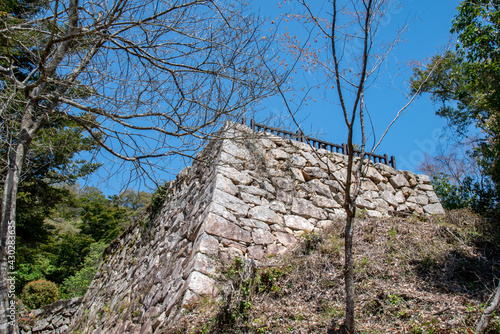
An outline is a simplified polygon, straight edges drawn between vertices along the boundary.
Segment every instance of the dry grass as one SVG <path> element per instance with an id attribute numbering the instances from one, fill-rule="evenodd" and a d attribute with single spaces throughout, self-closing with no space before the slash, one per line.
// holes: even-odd
<path id="1" fill-rule="evenodd" d="M 356 312 L 358 332 L 363 333 L 471 333 L 484 305 L 493 289 L 500 267 L 500 223 L 486 221 L 466 210 L 449 212 L 445 218 L 433 217 L 423 221 L 417 218 L 357 219 L 355 230 Z M 217 301 L 204 300 L 185 313 L 170 333 L 319 333 L 337 333 L 344 317 L 343 254 L 343 235 L 342 221 L 322 235 L 307 234 L 298 246 L 283 257 L 269 259 L 257 269 L 256 273 L 244 274 L 243 262 L 226 269 L 221 273 L 233 286 Z M 497 315 L 493 320 L 489 333 L 499 333 L 500 319 Z"/>

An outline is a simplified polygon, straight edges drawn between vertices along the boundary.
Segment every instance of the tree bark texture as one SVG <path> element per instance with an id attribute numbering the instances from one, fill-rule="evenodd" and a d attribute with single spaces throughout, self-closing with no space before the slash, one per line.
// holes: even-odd
<path id="1" fill-rule="evenodd" d="M 476 330 L 477 333 L 484 333 L 487 328 L 489 325 L 494 312 L 499 309 L 500 305 L 500 284 L 499 284 L 496 289 L 492 302 L 490 304 L 485 310 L 482 315 L 480 320 L 477 325 Z"/>

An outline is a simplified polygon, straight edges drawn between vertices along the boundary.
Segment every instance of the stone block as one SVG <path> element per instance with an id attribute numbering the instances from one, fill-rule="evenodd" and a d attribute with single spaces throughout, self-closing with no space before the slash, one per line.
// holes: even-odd
<path id="1" fill-rule="evenodd" d="M 223 167 L 219 167 L 218 171 L 224 176 L 228 178 L 236 185 L 246 185 L 250 184 L 253 180 L 249 175 L 247 172 L 241 172 L 235 168 L 234 167 L 226 166 L 221 166 Z"/>
<path id="2" fill-rule="evenodd" d="M 418 174 L 420 175 L 416 175 L 417 178 L 420 183 L 425 184 L 430 184 L 431 182 L 430 177 L 426 175 L 422 174 Z"/>
<path id="3" fill-rule="evenodd" d="M 285 226 L 293 230 L 299 230 L 312 231 L 314 227 L 314 225 L 312 224 L 306 219 L 300 216 L 294 215 L 286 215 L 285 218 Z"/>
<path id="4" fill-rule="evenodd" d="M 270 209 L 274 211 L 274 212 L 278 212 L 283 214 L 287 213 L 286 207 L 285 204 L 279 201 L 272 201 L 270 204 Z"/>
<path id="5" fill-rule="evenodd" d="M 268 207 L 264 206 L 256 206 L 252 208 L 251 208 L 248 213 L 249 218 L 259 220 L 265 222 L 269 224 L 279 224 L 283 222 L 283 218 Z"/>
<path id="6" fill-rule="evenodd" d="M 381 193 L 381 198 L 387 202 L 388 204 L 393 206 L 396 207 L 398 206 L 399 202 L 398 200 L 392 192 L 386 190 Z"/>
<path id="7" fill-rule="evenodd" d="M 314 179 L 325 179 L 329 178 L 329 174 L 325 172 L 322 168 L 318 167 L 304 167 L 303 170 L 303 174 L 305 181 L 308 181 Z"/>
<path id="8" fill-rule="evenodd" d="M 291 162 L 292 166 L 299 167 L 304 167 L 307 162 L 307 160 L 305 158 L 298 154 L 293 154 L 290 158 L 290 164 Z"/>
<path id="9" fill-rule="evenodd" d="M 291 234 L 282 232 L 276 232 L 274 233 L 278 241 L 285 246 L 289 246 L 295 244 L 296 242 L 296 240 Z"/>
<path id="10" fill-rule="evenodd" d="M 238 189 L 230 179 L 220 174 L 216 175 L 215 188 L 234 196 L 238 193 Z"/>
<path id="11" fill-rule="evenodd" d="M 410 186 L 403 174 L 399 173 L 397 175 L 390 177 L 390 182 L 392 186 L 396 189 L 398 189 L 404 187 L 408 187 Z"/>
<path id="12" fill-rule="evenodd" d="M 265 190 L 257 187 L 255 186 L 238 186 L 239 189 L 241 193 L 245 193 L 257 196 L 268 196 L 268 191 Z"/>
<path id="13" fill-rule="evenodd" d="M 232 195 L 226 193 L 215 188 L 213 198 L 216 203 L 221 205 L 227 209 L 231 210 L 237 216 L 246 216 L 250 207 L 242 200 Z"/>
<path id="14" fill-rule="evenodd" d="M 226 153 L 238 159 L 245 161 L 250 160 L 253 156 L 253 155 L 247 148 L 242 145 L 237 143 L 234 140 L 224 139 L 221 147 L 221 151 Z"/>
<path id="15" fill-rule="evenodd" d="M 428 191 L 434 191 L 433 186 L 430 184 L 418 184 L 416 187 L 417 190 Z"/>
<path id="16" fill-rule="evenodd" d="M 432 204 L 428 204 L 424 206 L 423 207 L 424 212 L 428 214 L 444 215 L 445 213 L 445 212 L 441 204 L 439 203 L 434 203 Z"/>
<path id="17" fill-rule="evenodd" d="M 255 244 L 259 245 L 263 245 L 270 244 L 274 242 L 274 238 L 272 234 L 268 231 L 260 229 L 254 229 L 252 232 L 252 237 Z"/>
<path id="18" fill-rule="evenodd" d="M 265 254 L 264 249 L 262 246 L 258 245 L 254 246 L 252 246 L 248 247 L 248 256 L 256 260 L 260 260 L 260 259 L 264 258 Z"/>
<path id="19" fill-rule="evenodd" d="M 307 182 L 307 185 L 312 192 L 320 195 L 326 197 L 330 197 L 331 193 L 331 191 L 329 187 L 321 182 L 321 181 L 317 179 L 314 179 Z"/>
<path id="20" fill-rule="evenodd" d="M 288 158 L 288 154 L 283 150 L 278 148 L 276 149 L 271 149 L 270 152 L 269 151 L 271 157 L 276 160 L 285 160 Z"/>
<path id="21" fill-rule="evenodd" d="M 309 201 L 304 199 L 298 198 L 294 198 L 292 202 L 292 207 L 291 211 L 296 214 L 302 217 L 310 218 L 314 218 L 322 220 L 328 218 L 324 211 L 314 205 Z"/>
<path id="22" fill-rule="evenodd" d="M 436 195 L 434 191 L 428 191 L 427 194 L 429 201 L 429 203 L 439 203 L 439 199 L 437 195 Z"/>
<path id="23" fill-rule="evenodd" d="M 362 198 L 358 198 L 356 201 L 356 206 L 359 208 L 365 209 L 372 210 L 376 208 L 376 204 L 366 199 Z"/>
<path id="24" fill-rule="evenodd" d="M 266 252 L 269 254 L 282 254 L 286 252 L 287 248 L 284 246 L 273 244 L 271 244 L 266 247 Z"/>
<path id="25" fill-rule="evenodd" d="M 248 204 L 262 205 L 261 204 L 261 200 L 259 196 L 257 196 L 247 193 L 241 193 L 241 197 L 244 202 Z"/>
<path id="26" fill-rule="evenodd" d="M 385 177 L 384 177 L 373 167 L 369 166 L 366 172 L 366 177 L 368 178 L 377 184 L 377 183 L 384 182 L 386 181 Z"/>
<path id="27" fill-rule="evenodd" d="M 217 236 L 236 241 L 242 241 L 240 242 L 250 243 L 252 239 L 250 233 L 242 229 L 235 224 L 230 222 L 223 218 L 210 213 L 206 219 L 205 228 L 205 232 L 212 235 Z"/>
<path id="28" fill-rule="evenodd" d="M 321 196 L 314 196 L 313 200 L 313 204 L 318 207 L 321 208 L 339 208 L 342 206 L 335 201 L 336 200 L 331 199 Z"/>

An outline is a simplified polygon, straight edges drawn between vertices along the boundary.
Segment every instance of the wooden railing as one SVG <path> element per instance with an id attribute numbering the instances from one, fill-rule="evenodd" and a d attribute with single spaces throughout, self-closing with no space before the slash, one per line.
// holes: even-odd
<path id="1" fill-rule="evenodd" d="M 325 149 L 331 152 L 333 152 L 347 155 L 348 151 L 347 144 L 344 143 L 340 145 L 305 136 L 301 131 L 292 132 L 262 124 L 256 123 L 254 119 L 250 119 L 250 125 L 247 124 L 247 119 L 242 117 L 241 123 L 248 126 L 253 130 L 257 132 L 260 131 L 269 132 L 275 135 L 288 139 L 295 140 L 301 142 L 308 143 L 315 148 L 320 149 Z M 396 160 L 394 156 L 389 157 L 388 154 L 380 155 L 365 152 L 363 155 L 365 159 L 369 159 L 376 163 L 382 163 L 390 166 L 396 169 Z M 362 151 L 354 149 L 354 156 L 359 157 L 362 155 Z"/>

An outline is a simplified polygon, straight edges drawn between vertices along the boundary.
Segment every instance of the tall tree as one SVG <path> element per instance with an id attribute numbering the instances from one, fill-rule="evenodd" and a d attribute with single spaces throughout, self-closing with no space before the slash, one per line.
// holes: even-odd
<path id="1" fill-rule="evenodd" d="M 461 136 L 467 136 L 470 125 L 474 126 L 481 134 L 476 142 L 474 154 L 487 177 L 495 183 L 496 190 L 495 203 L 498 211 L 498 197 L 500 193 L 500 41 L 500 0 L 469 0 L 460 2 L 457 13 L 452 23 L 451 32 L 458 34 L 458 40 L 455 51 L 450 51 L 443 55 L 435 55 L 428 65 L 421 68 L 416 68 L 412 82 L 413 87 L 423 87 L 422 92 L 430 93 L 432 99 L 440 104 L 437 114 L 447 118 Z M 493 312 L 500 308 L 500 285 L 498 285 L 492 303 L 486 309 L 476 328 L 477 333 L 482 333 L 487 329 Z M 429 67 L 437 69 L 430 72 Z M 431 80 L 422 80 L 430 76 Z"/>
<path id="2" fill-rule="evenodd" d="M 440 105 L 437 114 L 447 119 L 460 135 L 468 136 L 472 127 L 478 130 L 479 134 L 475 143 L 474 153 L 480 165 L 496 184 L 500 184 L 500 122 L 499 118 L 500 108 L 500 41 L 498 37 L 500 30 L 500 0 L 474 0 L 462 2 L 458 8 L 458 13 L 453 20 L 451 32 L 458 34 L 458 41 L 455 51 L 449 51 L 443 55 L 436 55 L 426 66 L 415 68 L 412 82 L 413 88 L 422 86 L 422 82 L 425 78 L 430 77 L 423 86 L 422 92 L 430 93 L 433 100 Z"/>
<path id="3" fill-rule="evenodd" d="M 345 317 L 343 326 L 347 333 L 355 333 L 355 301 L 353 255 L 353 233 L 356 217 L 356 203 L 360 190 L 362 177 L 366 175 L 368 168 L 365 158 L 370 156 L 376 150 L 395 121 L 415 99 L 415 94 L 409 97 L 407 103 L 398 110 L 394 110 L 393 119 L 376 139 L 371 119 L 377 118 L 375 113 L 367 117 L 367 103 L 365 93 L 377 76 L 377 71 L 395 45 L 399 42 L 405 26 L 398 29 L 390 41 L 377 41 L 376 36 L 388 9 L 395 4 L 388 0 L 329 0 L 319 4 L 304 0 L 290 1 L 299 4 L 293 7 L 291 16 L 301 23 L 307 31 L 308 41 L 300 41 L 296 36 L 284 35 L 287 44 L 297 58 L 297 62 L 303 61 L 307 70 L 320 71 L 320 76 L 325 79 L 320 84 L 328 96 L 335 97 L 335 108 L 332 112 L 342 114 L 347 135 L 347 155 L 348 159 L 345 178 L 338 178 L 332 171 L 331 176 L 341 184 L 344 191 L 343 207 L 346 213 L 344 234 L 345 246 L 344 274 L 345 290 Z M 287 105 L 292 116 L 297 112 Z M 374 144 L 368 145 L 367 140 L 371 136 Z M 288 101 L 282 91 L 283 101 Z M 295 122 L 299 129 L 300 124 Z"/>
<path id="4" fill-rule="evenodd" d="M 18 330 L 15 321 L 7 317 L 12 299 L 9 294 L 7 262 L 10 244 L 16 221 L 16 200 L 23 168 L 34 140 L 44 126 L 60 118 L 73 122 L 87 131 L 88 135 L 110 155 L 131 163 L 138 173 L 148 176 L 147 166 L 153 166 L 156 158 L 179 154 L 188 155 L 197 149 L 197 140 L 204 139 L 224 120 L 247 111 L 255 102 L 273 92 L 273 85 L 262 65 L 268 43 L 259 31 L 260 23 L 255 17 L 245 12 L 245 4 L 233 1 L 229 2 L 206 0 L 83 1 L 79 0 L 53 1 L 47 0 L 35 13 L 18 18 L 11 15 L 2 15 L 0 33 L 3 48 L 0 67 L 1 87 L 0 125 L 4 128 L 15 124 L 15 131 L 1 131 L 12 133 L 5 157 L 8 168 L 4 183 L 0 237 L 0 328 L 6 333 L 14 333 Z M 16 53 L 25 54 L 32 69 L 21 71 L 15 58 Z"/>

